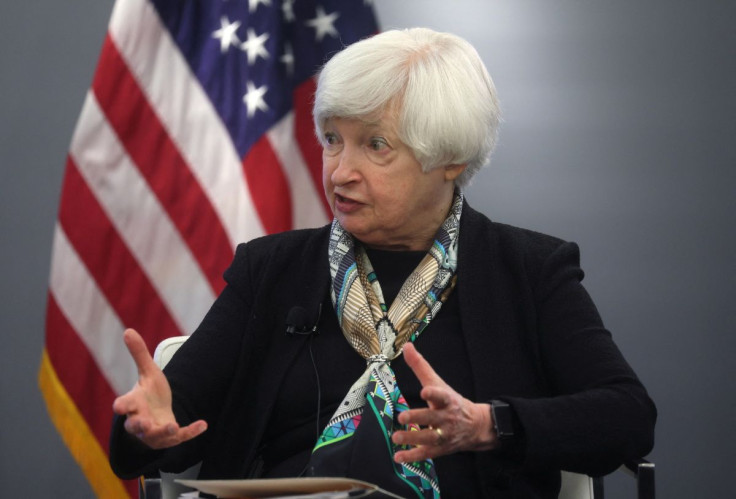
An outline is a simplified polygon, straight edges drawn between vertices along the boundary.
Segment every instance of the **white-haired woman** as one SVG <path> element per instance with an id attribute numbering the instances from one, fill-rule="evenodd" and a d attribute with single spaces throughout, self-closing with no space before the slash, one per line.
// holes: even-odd
<path id="1" fill-rule="evenodd" d="M 577 246 L 545 235 L 495 223 L 468 207 L 461 190 L 488 160 L 494 145 L 499 114 L 494 85 L 473 46 L 455 36 L 424 29 L 385 32 L 350 46 L 333 57 L 320 72 L 314 108 L 315 127 L 323 149 L 323 186 L 335 218 L 329 227 L 271 235 L 240 246 L 225 276 L 228 285 L 200 326 L 167 367 L 165 376 L 154 366 L 138 333 L 128 330 L 124 338 L 141 374 L 138 386 L 116 400 L 111 452 L 112 468 L 122 477 L 183 468 L 202 460 L 200 478 L 343 476 L 370 481 L 402 497 L 557 497 L 560 469 L 599 474 L 614 470 L 626 458 L 645 455 L 652 447 L 656 410 L 646 392 L 613 343 L 583 286 Z M 283 335 L 288 322 L 303 335 Z"/>

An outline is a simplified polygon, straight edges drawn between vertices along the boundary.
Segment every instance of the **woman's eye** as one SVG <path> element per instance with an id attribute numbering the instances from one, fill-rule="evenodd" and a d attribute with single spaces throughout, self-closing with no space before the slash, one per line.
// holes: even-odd
<path id="1" fill-rule="evenodd" d="M 327 132 L 329 133 L 325 133 L 324 139 L 324 143 L 327 145 L 335 145 L 337 142 L 337 138 L 335 134 L 331 133 Z"/>
<path id="2" fill-rule="evenodd" d="M 372 138 L 369 143 L 369 146 L 371 150 L 376 151 L 380 151 L 387 147 L 388 147 L 388 145 L 384 139 L 380 138 Z"/>

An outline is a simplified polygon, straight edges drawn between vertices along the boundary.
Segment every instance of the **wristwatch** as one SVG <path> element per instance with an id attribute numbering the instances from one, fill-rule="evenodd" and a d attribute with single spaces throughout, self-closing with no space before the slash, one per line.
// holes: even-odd
<path id="1" fill-rule="evenodd" d="M 493 419 L 493 423 L 498 439 L 502 442 L 507 441 L 515 437 L 516 429 L 514 409 L 507 403 L 500 400 L 491 400 L 491 408 Z"/>

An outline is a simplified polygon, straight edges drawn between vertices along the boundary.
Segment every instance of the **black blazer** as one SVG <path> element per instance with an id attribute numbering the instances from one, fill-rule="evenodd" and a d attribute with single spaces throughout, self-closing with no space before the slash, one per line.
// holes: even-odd
<path id="1" fill-rule="evenodd" d="M 539 492 L 556 498 L 560 469 L 597 475 L 613 471 L 627 458 L 646 455 L 652 449 L 656 408 L 603 326 L 594 304 L 580 282 L 583 276 L 577 246 L 549 236 L 492 222 L 465 204 L 461 220 L 457 287 L 462 327 L 476 389 L 476 402 L 502 398 L 513 405 L 524 432 L 522 456 L 505 455 L 503 451 L 476 452 L 478 472 L 489 497 L 533 497 Z M 159 470 L 178 471 L 202 460 L 201 479 L 241 478 L 249 475 L 283 375 L 307 341 L 284 336 L 285 316 L 296 304 L 315 314 L 321 302 L 326 313 L 334 313 L 329 297 L 329 273 L 327 255 L 329 226 L 267 236 L 238 246 L 233 263 L 224 275 L 228 284 L 197 330 L 165 369 L 174 394 L 174 410 L 181 425 L 203 417 L 211 427 L 198 439 L 165 451 L 149 451 L 126 436 L 119 417 L 113 425 L 110 453 L 113 470 L 121 477 L 129 478 Z"/>

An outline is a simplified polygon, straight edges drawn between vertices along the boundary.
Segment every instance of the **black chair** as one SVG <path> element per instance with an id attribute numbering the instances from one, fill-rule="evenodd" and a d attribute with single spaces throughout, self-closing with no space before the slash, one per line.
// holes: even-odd
<path id="1" fill-rule="evenodd" d="M 624 464 L 619 470 L 628 473 L 636 479 L 637 485 L 637 499 L 655 499 L 655 464 L 643 458 L 640 458 L 627 461 Z M 593 483 L 593 499 L 605 499 L 604 486 L 604 477 L 597 477 L 592 479 Z"/>

